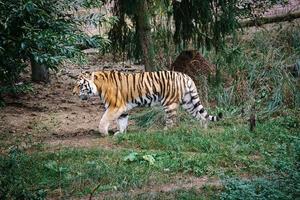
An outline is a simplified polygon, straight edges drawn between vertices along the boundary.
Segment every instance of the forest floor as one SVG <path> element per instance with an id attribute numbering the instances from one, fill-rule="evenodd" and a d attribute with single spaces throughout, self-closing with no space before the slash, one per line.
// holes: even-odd
<path id="1" fill-rule="evenodd" d="M 154 113 L 158 110 L 145 109 L 144 115 L 130 118 L 130 125 L 128 133 L 115 137 L 111 135 L 104 138 L 99 135 L 97 128 L 103 109 L 99 99 L 95 97 L 83 102 L 71 93 L 77 76 L 80 72 L 81 68 L 73 66 L 52 75 L 50 84 L 32 84 L 33 92 L 22 95 L 17 98 L 7 97 L 5 107 L 1 108 L 0 117 L 0 155 L 9 155 L 16 149 L 23 152 L 5 159 L 17 161 L 17 167 L 10 169 L 11 175 L 28 181 L 22 185 L 29 194 L 35 191 L 41 191 L 47 194 L 47 199 L 104 199 L 193 199 L 201 197 L 201 199 L 213 199 L 223 197 L 239 197 L 243 194 L 245 198 L 256 192 L 255 186 L 261 184 L 262 190 L 266 191 L 270 188 L 275 191 L 279 190 L 276 185 L 271 185 L 274 181 L 273 176 L 281 177 L 281 173 L 277 173 L 278 168 L 293 168 L 295 161 L 299 155 L 299 123 L 299 112 L 287 111 L 273 120 L 268 120 L 258 125 L 256 132 L 248 132 L 247 120 L 238 116 L 226 119 L 222 122 L 210 126 L 209 130 L 203 130 L 196 121 L 184 115 L 180 116 L 181 124 L 176 128 L 166 131 L 162 131 L 162 126 L 158 125 L 153 128 L 146 128 L 140 124 L 155 123 Z M 295 121 L 296 127 L 287 125 L 287 117 L 291 117 Z M 102 64 L 94 65 L 88 70 L 101 69 Z M 237 192 L 233 192 L 229 184 L 233 184 Z M 11 197 L 17 191 L 9 189 Z M 256 181 L 257 177 L 261 178 L 264 182 Z M 112 130 L 116 130 L 117 126 L 113 125 Z"/>
<path id="2" fill-rule="evenodd" d="M 28 149 L 28 132 L 35 141 L 42 141 L 50 146 L 54 148 L 59 145 L 67 147 L 90 147 L 101 146 L 110 148 L 114 147 L 108 141 L 104 139 L 99 142 L 97 128 L 103 112 L 103 108 L 98 97 L 93 97 L 86 101 L 80 101 L 79 97 L 72 93 L 76 81 L 76 77 L 84 70 L 94 71 L 103 69 L 107 64 L 110 68 L 115 65 L 114 70 L 133 71 L 140 71 L 143 69 L 139 66 L 127 67 L 120 66 L 115 63 L 108 63 L 106 62 L 98 64 L 95 63 L 85 70 L 78 66 L 70 65 L 66 68 L 59 71 L 59 73 L 51 75 L 51 84 L 45 84 L 44 83 L 38 84 L 32 83 L 33 92 L 16 97 L 6 97 L 6 106 L 1 110 L 0 117 L 0 131 L 7 133 L 12 140 L 1 146 L 6 147 L 18 143 L 19 139 L 21 141 L 20 146 L 25 145 L 24 148 Z M 114 123 L 110 131 L 116 131 L 116 126 Z M 23 78 L 28 81 L 28 74 Z M 6 149 L 1 148 L 2 151 Z"/>

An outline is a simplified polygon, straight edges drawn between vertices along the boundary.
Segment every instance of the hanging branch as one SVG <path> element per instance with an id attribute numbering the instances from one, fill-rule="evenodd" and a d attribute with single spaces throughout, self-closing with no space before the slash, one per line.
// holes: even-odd
<path id="1" fill-rule="evenodd" d="M 238 26 L 237 15 L 238 10 L 236 6 L 238 0 L 221 0 L 217 1 L 205 0 L 200 1 L 196 0 L 183 0 L 181 1 L 173 1 L 173 14 L 175 23 L 175 27 L 174 40 L 175 44 L 181 46 L 182 46 L 184 49 L 191 40 L 196 41 L 197 47 L 204 46 L 209 47 L 212 45 L 216 47 L 216 48 L 221 45 L 224 38 L 227 34 L 233 33 Z"/>

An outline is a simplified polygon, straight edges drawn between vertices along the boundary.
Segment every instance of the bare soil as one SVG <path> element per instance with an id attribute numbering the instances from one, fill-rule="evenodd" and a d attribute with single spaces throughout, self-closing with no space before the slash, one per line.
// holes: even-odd
<path id="1" fill-rule="evenodd" d="M 86 101 L 81 101 L 77 96 L 72 94 L 72 90 L 74 86 L 77 77 L 82 71 L 86 71 L 86 68 L 81 68 L 78 66 L 71 65 L 62 69 L 57 73 L 51 75 L 51 83 L 47 84 L 41 83 L 42 84 L 31 83 L 34 91 L 17 97 L 7 96 L 4 98 L 6 106 L 0 110 L 0 139 L 2 139 L 0 147 L 0 152 L 7 152 L 12 146 L 17 144 L 27 150 L 31 149 L 31 144 L 39 142 L 53 147 L 57 146 L 88 147 L 100 146 L 109 148 L 113 145 L 105 138 L 100 139 L 100 135 L 97 130 L 98 124 L 103 113 L 103 108 L 98 97 L 94 97 Z M 94 60 L 94 65 L 90 65 L 87 70 L 92 71 L 104 69 L 109 69 L 128 71 L 139 71 L 143 69 L 139 66 L 130 67 L 122 64 L 105 62 L 97 63 Z M 24 78 L 25 82 L 30 82 L 29 74 L 25 74 Z M 116 126 L 114 123 L 111 127 L 112 131 L 116 131 Z"/>
<path id="2" fill-rule="evenodd" d="M 83 198 L 83 197 L 79 199 L 91 199 L 95 200 L 110 199 L 123 199 L 125 196 L 129 198 L 133 198 L 139 196 L 137 195 L 147 194 L 150 200 L 151 199 L 158 199 L 153 197 L 160 195 L 158 194 L 160 193 L 164 193 L 173 192 L 177 190 L 189 190 L 193 189 L 199 191 L 201 191 L 204 186 L 208 186 L 221 187 L 221 183 L 218 179 L 207 177 L 208 176 L 197 177 L 177 176 L 176 178 L 175 176 L 173 181 L 169 183 L 161 185 L 151 185 L 146 187 L 133 189 L 129 191 L 123 192 L 106 192 L 99 194 L 101 195 L 90 196 Z"/>

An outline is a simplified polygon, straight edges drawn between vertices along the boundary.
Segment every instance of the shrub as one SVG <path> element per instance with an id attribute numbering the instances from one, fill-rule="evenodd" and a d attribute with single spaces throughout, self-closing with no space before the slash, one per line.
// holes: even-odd
<path id="1" fill-rule="evenodd" d="M 23 170 L 25 163 L 30 159 L 25 153 L 21 152 L 18 148 L 13 148 L 7 156 L 0 156 L 0 199 L 23 199 L 38 200 L 45 199 L 46 195 L 46 191 L 42 188 L 35 186 L 31 185 L 30 180 L 26 175 Z"/>
<path id="2" fill-rule="evenodd" d="M 76 60 L 83 60 L 83 55 L 80 49 L 91 47 L 98 47 L 106 45 L 109 41 L 99 36 L 91 37 L 84 33 L 81 29 L 82 24 L 92 21 L 101 22 L 102 15 L 94 15 L 87 17 L 80 17 L 73 14 L 79 7 L 86 7 L 101 6 L 101 0 L 90 3 L 84 0 L 75 2 L 71 0 L 66 1 L 60 0 L 27 0 L 23 1 L 15 0 L 10 1 L 0 1 L 0 75 L 1 85 L 12 85 L 26 66 L 28 62 L 33 62 L 51 69 L 56 69 L 63 59 L 68 58 L 76 58 Z"/>

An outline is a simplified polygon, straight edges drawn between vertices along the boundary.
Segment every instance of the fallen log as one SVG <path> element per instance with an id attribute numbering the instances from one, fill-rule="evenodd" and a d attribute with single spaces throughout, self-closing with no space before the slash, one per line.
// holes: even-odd
<path id="1" fill-rule="evenodd" d="M 300 11 L 295 11 L 297 12 L 292 12 L 285 14 L 273 16 L 267 16 L 259 17 L 255 19 L 250 19 L 244 20 L 240 22 L 241 27 L 245 27 L 260 26 L 266 24 L 280 22 L 287 21 L 291 21 L 295 19 L 300 18 Z"/>

